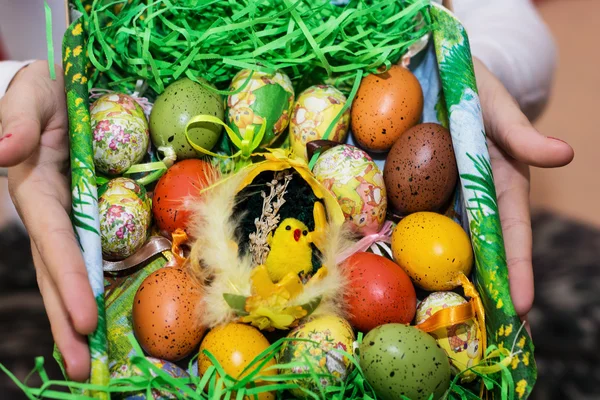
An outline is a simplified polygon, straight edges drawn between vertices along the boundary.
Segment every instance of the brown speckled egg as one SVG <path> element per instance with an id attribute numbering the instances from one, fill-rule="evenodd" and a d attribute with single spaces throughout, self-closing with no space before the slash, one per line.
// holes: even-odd
<path id="1" fill-rule="evenodd" d="M 374 152 L 383 152 L 389 150 L 401 134 L 418 123 L 422 115 L 424 103 L 422 89 L 418 80 L 408 69 L 395 65 L 386 72 L 381 74 L 367 76 L 363 79 L 352 105 L 351 116 L 351 125 L 354 137 L 358 144 L 365 149 Z"/>
<path id="2" fill-rule="evenodd" d="M 201 289 L 192 279 L 188 272 L 180 268 L 166 267 L 154 272 L 143 281 L 135 295 L 132 314 L 134 334 L 142 347 L 150 356 L 170 361 L 178 361 L 185 357 L 197 348 L 206 330 L 198 324 L 199 310 L 201 299 Z"/>
<path id="3" fill-rule="evenodd" d="M 432 123 L 418 125 L 405 132 L 394 144 L 387 157 L 384 170 L 384 178 L 386 187 L 388 191 L 388 200 L 393 210 L 398 213 L 404 215 L 420 211 L 437 211 L 449 200 L 456 186 L 458 173 L 450 132 L 441 125 Z"/>

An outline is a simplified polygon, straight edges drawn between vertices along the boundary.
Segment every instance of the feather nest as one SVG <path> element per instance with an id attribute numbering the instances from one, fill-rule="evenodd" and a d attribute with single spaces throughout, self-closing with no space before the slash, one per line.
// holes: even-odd
<path id="1" fill-rule="evenodd" d="M 230 293 L 247 297 L 252 294 L 251 279 L 253 264 L 251 254 L 239 255 L 237 237 L 236 233 L 241 222 L 241 216 L 233 217 L 238 189 L 247 175 L 244 171 L 222 177 L 209 177 L 209 188 L 204 191 L 201 198 L 189 203 L 187 207 L 191 212 L 190 231 L 193 241 L 188 261 L 190 269 L 197 278 L 205 282 L 201 319 L 203 325 L 209 328 L 236 320 L 236 314 L 224 299 L 223 294 Z M 347 286 L 348 278 L 343 269 L 336 260 L 339 254 L 350 247 L 354 243 L 349 229 L 344 226 L 335 226 L 329 225 L 326 229 L 326 244 L 322 250 L 321 263 L 327 267 L 327 275 L 318 281 L 305 285 L 304 290 L 300 295 L 290 301 L 290 306 L 308 304 L 320 296 L 321 302 L 310 318 L 328 314 L 344 316 L 346 312 L 343 301 L 343 295 Z"/>

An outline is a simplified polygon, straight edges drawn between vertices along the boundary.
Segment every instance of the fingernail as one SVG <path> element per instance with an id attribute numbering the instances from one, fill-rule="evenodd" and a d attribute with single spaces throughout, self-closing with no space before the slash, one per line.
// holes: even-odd
<path id="1" fill-rule="evenodd" d="M 10 132 L 9 134 L 3 135 L 5 136 L 0 137 L 0 142 L 13 136 Z"/>
<path id="2" fill-rule="evenodd" d="M 566 144 L 568 143 L 563 140 L 558 138 L 557 138 L 549 136 L 546 137 L 549 139 L 555 140 Z"/>

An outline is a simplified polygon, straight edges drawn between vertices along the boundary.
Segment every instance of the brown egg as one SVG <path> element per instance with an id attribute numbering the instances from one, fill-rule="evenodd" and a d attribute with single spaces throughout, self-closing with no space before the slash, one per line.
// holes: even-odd
<path id="1" fill-rule="evenodd" d="M 386 72 L 382 74 L 368 76 L 363 79 L 352 105 L 351 116 L 351 125 L 355 140 L 364 149 L 375 152 L 381 152 L 388 151 L 403 132 L 416 125 L 422 116 L 423 108 L 423 96 L 422 89 L 418 80 L 408 69 L 395 65 Z"/>
<path id="2" fill-rule="evenodd" d="M 135 295 L 132 314 L 134 332 L 142 348 L 151 356 L 169 361 L 177 361 L 187 356 L 197 348 L 205 332 L 204 328 L 199 325 L 199 310 L 201 299 L 201 290 L 186 271 L 178 268 L 164 267 L 151 274 L 143 281 Z"/>
<path id="3" fill-rule="evenodd" d="M 388 201 L 394 211 L 403 215 L 421 211 L 437 211 L 448 201 L 454 190 L 457 182 L 458 172 L 450 132 L 441 125 L 432 123 L 424 123 L 416 126 L 405 132 L 394 144 L 387 157 L 384 170 L 384 179 L 388 194 Z"/>

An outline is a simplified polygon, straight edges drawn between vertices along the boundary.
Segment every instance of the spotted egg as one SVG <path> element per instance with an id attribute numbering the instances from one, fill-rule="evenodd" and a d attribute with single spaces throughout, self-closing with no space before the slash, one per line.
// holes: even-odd
<path id="1" fill-rule="evenodd" d="M 391 207 L 395 212 L 404 215 L 420 211 L 437 211 L 447 204 L 456 187 L 458 172 L 450 132 L 441 125 L 433 123 L 424 123 L 416 126 L 403 133 L 392 147 L 386 159 L 384 170 L 384 178 Z"/>
<path id="2" fill-rule="evenodd" d="M 345 144 L 336 146 L 324 152 L 318 159 L 314 166 L 313 173 L 318 181 L 335 196 L 340 205 L 345 217 L 353 231 L 361 235 L 366 235 L 378 232 L 381 228 L 386 216 L 387 202 L 386 189 L 381 171 L 369 155 L 359 148 Z"/>
<path id="3" fill-rule="evenodd" d="M 363 148 L 373 152 L 384 152 L 390 149 L 394 143 L 405 131 L 418 123 L 422 115 L 424 102 L 422 89 L 418 80 L 411 71 L 403 67 L 395 65 L 385 72 L 380 74 L 371 74 L 363 79 L 352 106 L 351 117 L 352 130 L 357 143 Z"/>
<path id="4" fill-rule="evenodd" d="M 436 339 L 441 348 L 445 350 L 449 357 L 453 374 L 456 374 L 478 364 L 481 360 L 483 349 L 481 343 L 482 339 L 477 319 L 473 318 L 462 323 L 436 329 L 428 334 Z M 463 297 L 456 293 L 452 292 L 434 292 L 425 298 L 418 306 L 416 316 L 415 323 L 420 324 L 431 318 L 439 311 L 450 308 L 463 305 L 468 302 Z M 473 380 L 477 376 L 467 370 L 461 377 L 461 382 L 468 382 Z"/>
<path id="5" fill-rule="evenodd" d="M 320 389 L 344 381 L 348 375 L 352 371 L 353 365 L 348 357 L 339 351 L 343 351 L 349 354 L 353 353 L 354 334 L 350 325 L 347 321 L 339 317 L 331 315 L 324 315 L 316 318 L 296 328 L 287 335 L 288 339 L 303 339 L 302 341 L 286 341 L 280 351 L 280 363 L 297 363 L 298 365 L 292 368 L 291 373 L 304 374 L 311 370 L 319 373 L 329 375 L 333 378 L 323 377 L 317 382 L 311 378 L 298 379 L 293 382 L 305 389 L 318 393 Z M 300 399 L 311 398 L 306 392 L 295 388 L 292 393 L 295 397 Z"/>
<path id="6" fill-rule="evenodd" d="M 136 338 L 144 350 L 153 357 L 170 361 L 179 361 L 196 349 L 206 330 L 199 323 L 201 315 L 201 288 L 185 269 L 172 267 L 163 267 L 148 276 L 139 287 L 134 298 L 132 314 L 133 328 Z"/>
<path id="7" fill-rule="evenodd" d="M 148 123 L 141 107 L 132 97 L 121 93 L 109 93 L 97 99 L 91 106 L 90 113 L 93 136 L 94 165 L 98 171 L 111 176 L 119 175 L 128 170 L 132 165 L 141 162 L 148 149 L 149 143 L 149 134 Z"/>
<path id="8" fill-rule="evenodd" d="M 190 378 L 190 375 L 184 370 L 175 364 L 167 361 L 151 357 L 146 357 L 146 360 L 161 371 L 176 379 L 183 378 Z M 114 379 L 127 378 L 144 375 L 141 369 L 134 364 L 125 364 L 112 369 L 111 378 Z M 173 399 L 179 398 L 176 395 L 167 391 L 156 389 L 152 389 L 152 398 L 156 400 Z M 147 400 L 147 393 L 145 390 L 132 394 L 126 394 L 123 400 Z M 153 370 L 149 368 L 150 376 L 156 377 L 157 373 Z"/>
<path id="9" fill-rule="evenodd" d="M 440 291 L 451 290 L 459 285 L 461 275 L 468 276 L 471 270 L 473 262 L 473 254 L 470 240 L 464 229 L 450 218 L 443 215 L 431 212 L 418 212 L 410 215 L 400 221 L 393 231 L 391 247 L 394 259 L 405 271 L 417 286 L 429 291 Z"/>
<path id="10" fill-rule="evenodd" d="M 347 272 L 349 281 L 345 298 L 349 314 L 349 322 L 358 330 L 365 333 L 378 326 L 387 323 L 410 323 L 413 319 L 415 314 L 417 301 L 414 287 L 408 275 L 394 262 L 384 257 L 372 253 L 360 252 L 353 255 L 345 261 L 344 268 Z"/>
<path id="11" fill-rule="evenodd" d="M 449 361 L 447 355 L 438 345 L 433 337 L 414 327 L 402 324 L 386 324 L 375 328 L 366 335 L 359 347 L 360 353 L 359 363 L 364 373 L 365 378 L 374 389 L 378 397 L 383 400 L 396 400 L 404 396 L 413 400 L 424 400 L 432 398 L 437 399 L 441 398 L 449 387 L 451 374 Z"/>
<path id="12" fill-rule="evenodd" d="M 144 188 L 131 179 L 125 178 L 116 178 L 101 186 L 98 192 L 99 196 L 98 205 L 99 209 L 100 229 L 103 258 L 110 260 L 122 260 L 135 253 L 145 242 L 147 238 L 151 221 L 150 201 Z"/>
<path id="13" fill-rule="evenodd" d="M 212 329 L 203 340 L 199 350 L 198 367 L 200 375 L 204 375 L 213 363 L 206 353 L 210 353 L 219 363 L 225 373 L 235 378 L 241 378 L 253 371 L 252 367 L 244 371 L 255 358 L 269 347 L 269 342 L 259 330 L 249 325 L 234 323 L 230 323 Z M 260 369 L 260 374 L 267 375 L 277 375 L 276 369 L 267 369 L 275 365 L 275 360 L 271 359 Z M 274 400 L 276 395 L 272 392 L 263 392 L 257 395 L 259 400 Z M 254 397 L 246 396 L 247 400 L 254 399 Z"/>

